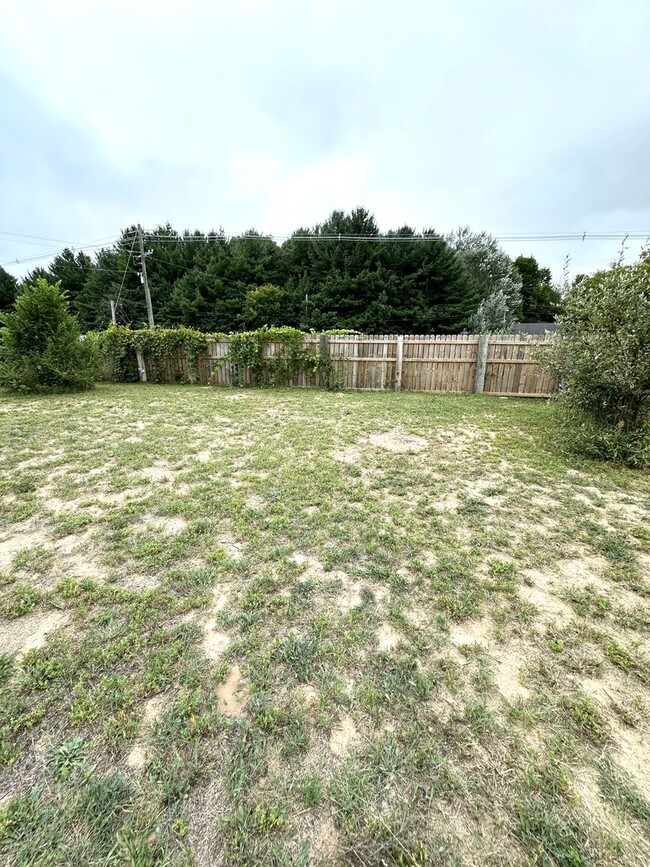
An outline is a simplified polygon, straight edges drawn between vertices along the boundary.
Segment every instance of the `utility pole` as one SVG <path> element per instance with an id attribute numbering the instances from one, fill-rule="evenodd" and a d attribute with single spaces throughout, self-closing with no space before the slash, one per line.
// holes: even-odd
<path id="1" fill-rule="evenodd" d="M 111 313 L 112 323 L 113 325 L 117 325 L 116 318 L 116 307 L 114 299 L 110 299 Z"/>
<path id="2" fill-rule="evenodd" d="M 151 299 L 148 282 L 146 267 L 142 229 L 139 223 L 138 225 L 138 234 L 141 262 L 141 279 L 143 283 L 147 308 L 149 328 L 153 329 L 155 327 Z"/>

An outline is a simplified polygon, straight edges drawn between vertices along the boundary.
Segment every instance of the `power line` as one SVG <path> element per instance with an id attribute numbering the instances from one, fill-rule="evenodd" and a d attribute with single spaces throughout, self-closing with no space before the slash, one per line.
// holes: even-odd
<path id="1" fill-rule="evenodd" d="M 45 251 L 39 254 L 33 256 L 20 259 L 12 259 L 4 261 L 0 265 L 24 264 L 43 260 L 53 258 L 69 249 L 73 252 L 83 252 L 89 250 L 95 250 L 99 248 L 105 248 L 105 243 L 102 243 L 102 239 L 78 245 L 67 245 L 66 247 L 55 250 Z M 103 241 L 108 240 L 119 239 L 121 236 L 113 236 Z"/>
<path id="2" fill-rule="evenodd" d="M 313 241 L 344 241 L 386 243 L 404 243 L 446 241 L 445 234 L 389 235 L 383 234 L 371 235 L 367 234 L 337 233 L 324 234 L 314 233 L 291 235 L 249 235 L 245 234 L 208 236 L 181 236 L 173 237 L 166 235 L 146 234 L 146 240 L 169 244 L 180 244 L 189 242 L 210 243 L 217 241 L 230 241 L 234 239 L 249 241 L 268 241 L 279 242 L 308 240 Z M 650 230 L 631 232 L 606 232 L 542 233 L 496 234 L 491 236 L 497 241 L 504 242 L 588 241 L 645 240 L 650 237 Z"/>
<path id="3" fill-rule="evenodd" d="M 128 269 L 135 245 L 136 240 L 135 235 L 128 255 L 127 260 L 119 290 L 115 302 L 116 309 L 120 299 L 126 276 Z"/>
<path id="4" fill-rule="evenodd" d="M 145 240 L 161 244 L 182 244 L 194 242 L 206 244 L 227 243 L 233 240 L 285 243 L 289 241 L 344 242 L 387 244 L 402 244 L 446 242 L 445 234 L 389 235 L 385 234 L 321 233 L 306 232 L 301 234 L 243 234 L 208 233 L 204 235 L 180 235 L 176 236 L 143 233 Z M 650 237 L 650 230 L 627 232 L 590 232 L 504 233 L 491 236 L 497 241 L 503 243 L 561 242 L 610 241 L 647 241 Z M 111 236 L 82 244 L 67 243 L 64 248 L 45 251 L 30 257 L 10 259 L 0 263 L 5 266 L 26 264 L 51 259 L 68 249 L 79 252 L 105 248 L 105 241 L 122 239 L 127 240 L 132 236 L 137 236 L 137 230 L 127 230 L 120 236 Z M 56 240 L 5 232 L 1 233 L 12 237 L 30 239 L 19 243 L 25 243 L 37 240 L 54 242 Z M 97 270 L 114 271 L 119 273 L 122 269 L 109 269 L 94 265 Z"/>
<path id="5" fill-rule="evenodd" d="M 32 240 L 49 242 L 67 245 L 77 245 L 77 242 L 72 242 L 59 239 L 55 239 L 31 235 L 0 230 L 0 235 L 5 235 L 14 238 L 19 238 Z M 113 234 L 113 235 L 100 238 L 90 242 L 112 240 L 117 235 Z"/>

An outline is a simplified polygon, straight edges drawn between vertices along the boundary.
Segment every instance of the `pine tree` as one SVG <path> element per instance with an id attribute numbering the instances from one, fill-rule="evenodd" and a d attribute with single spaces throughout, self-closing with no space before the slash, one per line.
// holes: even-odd
<path id="1" fill-rule="evenodd" d="M 0 265 L 0 311 L 7 310 L 12 307 L 18 292 L 18 284 L 16 279 Z"/>

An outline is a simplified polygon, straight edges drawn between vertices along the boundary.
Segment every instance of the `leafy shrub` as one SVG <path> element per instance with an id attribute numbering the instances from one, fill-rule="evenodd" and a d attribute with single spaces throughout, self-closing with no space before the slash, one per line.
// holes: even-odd
<path id="1" fill-rule="evenodd" d="M 53 285 L 39 277 L 32 286 L 27 286 L 15 302 L 14 309 L 3 317 L 4 328 L 0 329 L 0 384 L 16 392 L 51 392 L 67 390 L 83 390 L 93 387 L 98 371 L 98 356 L 93 342 L 81 339 L 77 318 L 69 312 L 67 300 L 58 283 Z"/>
<path id="2" fill-rule="evenodd" d="M 566 294 L 564 314 L 560 316 L 560 327 L 549 361 L 559 383 L 558 399 L 563 437 L 574 449 L 590 457 L 623 461 L 632 466 L 643 467 L 650 465 L 650 262 L 642 261 L 631 266 L 616 263 L 611 269 L 575 283 Z"/>

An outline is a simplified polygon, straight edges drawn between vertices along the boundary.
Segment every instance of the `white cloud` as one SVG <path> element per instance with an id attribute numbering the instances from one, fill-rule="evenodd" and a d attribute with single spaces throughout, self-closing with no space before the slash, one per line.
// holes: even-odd
<path id="1" fill-rule="evenodd" d="M 278 233 L 323 220 L 331 209 L 361 204 L 374 211 L 382 228 L 406 223 L 445 230 L 461 223 L 495 232 L 650 228 L 645 154 L 649 143 L 650 56 L 647 47 L 650 6 L 643 0 L 629 0 L 623 8 L 612 0 L 463 2 L 441 5 L 422 0 L 341 2 L 193 0 L 185 4 L 139 0 L 100 3 L 28 1 L 4 8 L 0 45 L 0 110 L 9 117 L 17 105 L 30 110 L 30 123 L 11 122 L 17 141 L 0 146 L 10 184 L 3 175 L 0 228 L 56 237 L 105 235 L 135 220 L 234 231 L 252 226 Z M 573 247 L 581 268 L 602 265 L 615 253 L 592 244 Z M 565 250 L 548 244 L 535 251 L 558 272 Z M 21 256 L 26 249 L 0 240 L 0 257 Z M 40 125 L 42 141 L 20 143 Z M 80 162 L 79 178 L 72 178 L 74 161 Z"/>

